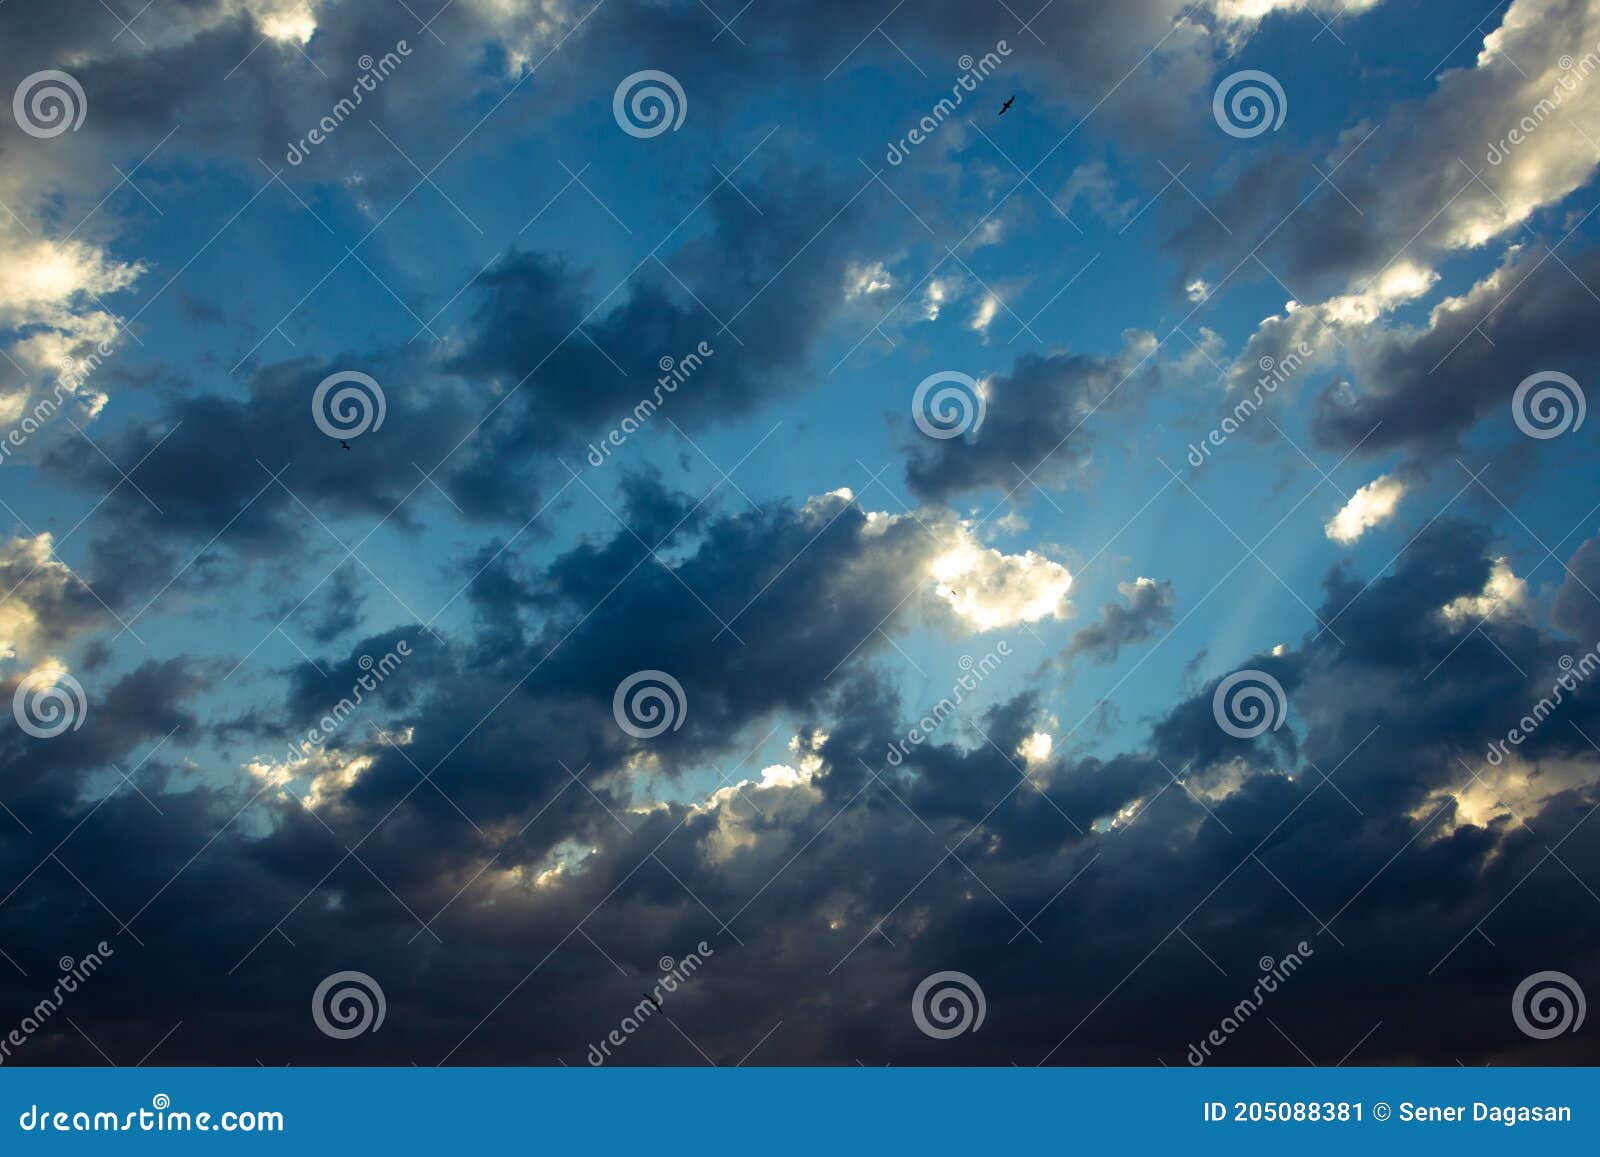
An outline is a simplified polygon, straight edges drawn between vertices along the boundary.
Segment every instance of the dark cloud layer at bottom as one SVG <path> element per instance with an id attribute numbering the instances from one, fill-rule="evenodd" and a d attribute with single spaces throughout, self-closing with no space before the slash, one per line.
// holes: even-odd
<path id="1" fill-rule="evenodd" d="M 887 765 L 885 750 L 928 705 L 899 702 L 866 659 L 825 682 L 836 639 L 809 669 L 801 656 L 837 587 L 801 577 L 769 620 L 803 686 L 746 699 L 733 691 L 750 677 L 738 662 L 697 662 L 697 700 L 721 703 L 715 748 L 610 738 L 581 773 L 545 764 L 607 718 L 609 689 L 532 680 L 482 726 L 471 729 L 504 688 L 449 648 L 417 649 L 412 687 L 372 708 L 391 740 L 351 734 L 341 755 L 373 760 L 353 781 L 324 780 L 316 814 L 255 779 L 226 789 L 187 783 L 175 740 L 140 769 L 135 782 L 166 787 L 149 801 L 97 770 L 185 725 L 205 672 L 177 665 L 143 671 L 106 692 L 85 729 L 50 741 L 9 738 L 0 792 L 19 826 L 0 854 L 0 878 L 19 883 L 0 904 L 0 942 L 18 965 L 0 977 L 5 1004 L 22 1015 L 50 990 L 56 960 L 108 941 L 115 955 L 12 1059 L 19 1063 L 133 1063 L 171 1032 L 150 1063 L 585 1063 L 586 1051 L 630 1016 L 663 967 L 707 945 L 699 970 L 614 1051 L 613 1063 L 1050 1063 L 1177 1064 L 1230 1017 L 1212 1063 L 1594 1063 L 1591 1037 L 1532 1042 L 1514 1026 L 1510 996 L 1522 977 L 1549 968 L 1592 979 L 1600 962 L 1600 925 L 1588 917 L 1600 871 L 1595 772 L 1600 696 L 1580 686 L 1496 767 L 1484 753 L 1547 694 L 1570 644 L 1511 617 L 1446 614 L 1439 609 L 1484 590 L 1493 562 L 1486 532 L 1441 524 L 1415 541 L 1392 574 L 1367 586 L 1341 571 L 1330 576 L 1322 616 L 1339 627 L 1283 653 L 1241 659 L 1285 688 L 1289 723 L 1252 740 L 1227 735 L 1213 717 L 1214 680 L 1154 722 L 1144 748 L 1109 759 L 1009 757 L 1044 721 L 1026 694 Z M 771 520 L 716 519 L 704 528 L 727 587 L 787 559 L 816 508 Z M 381 1031 L 338 1042 L 316 1030 L 309 1006 L 318 981 L 344 968 L 376 976 L 389 1006 Z M 947 968 L 974 976 L 988 1000 L 983 1029 L 949 1041 L 925 1037 L 910 1014 L 917 982 Z M 747 787 L 703 805 L 629 806 L 634 781 L 708 762 Z M 872 566 L 910 547 L 883 543 L 839 502 L 825 569 L 872 589 Z M 794 776 L 767 778 L 738 763 L 786 702 L 801 704 Z M 641 642 L 670 647 L 680 627 L 643 593 L 616 605 Z M 1237 1012 L 1261 975 L 1294 952 L 1301 966 L 1249 1016 Z M 679 575 L 711 592 L 713 572 L 690 559 Z M 393 648 L 386 636 L 351 653 Z"/>

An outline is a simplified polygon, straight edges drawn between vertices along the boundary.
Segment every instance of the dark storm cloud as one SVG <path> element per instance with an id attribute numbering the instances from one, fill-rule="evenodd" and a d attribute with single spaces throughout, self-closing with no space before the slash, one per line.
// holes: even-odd
<path id="1" fill-rule="evenodd" d="M 538 677 L 425 784 L 437 722 L 418 727 L 405 802 L 395 808 L 398 769 L 378 762 L 315 815 L 269 791 L 184 872 L 177 869 L 246 800 L 198 789 L 163 797 L 163 819 L 124 789 L 62 851 L 74 871 L 145 943 L 141 948 L 63 872 L 37 872 L 0 912 L 0 927 L 48 901 L 59 919 L 24 965 L 113 936 L 118 991 L 87 991 L 72 1015 L 113 1057 L 138 1057 L 181 1018 L 160 1060 L 450 1063 L 581 1060 L 654 983 L 661 954 L 681 957 L 705 940 L 712 954 L 668 1010 L 689 1039 L 651 1025 L 617 1054 L 618 1063 L 737 1061 L 780 1019 L 784 1023 L 749 1061 L 1183 1063 L 1187 1049 L 1234 1009 L 1263 966 L 1306 944 L 1303 967 L 1264 1010 L 1295 1045 L 1259 1017 L 1217 1052 L 1216 1063 L 1324 1061 L 1381 1062 L 1582 1059 L 1581 1037 L 1533 1052 L 1505 1011 L 1518 979 L 1552 963 L 1581 976 L 1600 962 L 1600 934 L 1570 914 L 1590 902 L 1577 879 L 1600 878 L 1592 777 L 1526 792 L 1514 779 L 1491 782 L 1510 802 L 1466 814 L 1487 743 L 1546 690 L 1563 644 L 1513 620 L 1450 621 L 1437 608 L 1481 589 L 1490 571 L 1487 534 L 1452 525 L 1425 532 L 1386 579 L 1333 574 L 1322 610 L 1348 644 L 1323 634 L 1282 655 L 1250 658 L 1285 686 L 1296 743 L 1223 739 L 1211 711 L 1216 677 L 1155 724 L 1147 748 L 1103 761 L 1062 754 L 1038 766 L 1009 755 L 1044 720 L 1030 695 L 999 704 L 887 768 L 882 755 L 916 712 L 862 667 L 842 678 L 830 701 L 800 694 L 802 719 L 826 702 L 826 734 L 804 727 L 793 761 L 820 760 L 810 782 L 751 784 L 711 805 L 630 809 L 592 769 L 583 775 L 613 814 L 575 784 L 552 801 L 523 773 L 541 849 L 573 835 L 587 851 L 534 886 L 543 853 L 478 816 L 480 835 L 433 788 L 465 796 L 471 776 L 550 761 L 573 741 L 550 729 L 608 713 L 601 687 L 577 688 L 568 713 L 551 710 L 557 684 Z M 321 977 L 348 966 L 379 976 L 390 1006 L 384 1032 L 330 1043 L 300 1014 Z M 840 541 L 818 540 L 825 566 L 770 591 L 779 602 L 761 624 L 782 664 L 837 591 L 814 584 L 865 545 L 846 506 Z M 910 991 L 925 974 L 953 967 L 979 978 L 990 1006 L 984 1030 L 952 1041 L 929 1041 L 910 1022 Z M 734 690 L 761 676 L 747 664 L 696 657 L 689 701 L 729 733 L 773 710 L 787 692 Z M 1519 753 L 1547 768 L 1597 758 L 1579 733 L 1600 726 L 1600 701 L 1584 688 Z M 620 602 L 641 661 L 699 635 L 659 613 L 660 591 Z M 87 804 L 60 790 L 21 813 L 42 846 L 9 845 L 16 879 Z M 792 514 L 764 526 L 759 516 L 715 521 L 705 532 L 749 567 L 755 542 L 781 559 Z M 436 699 L 459 686 L 482 707 L 498 680 L 429 672 L 433 703 L 394 714 L 469 727 Z M 34 1061 L 89 1060 L 85 1041 L 65 1032 L 39 1042 Z M 736 567 L 709 554 L 681 572 L 703 583 Z M 20 1005 L 33 990 L 13 972 L 0 985 Z M 662 758 L 681 761 L 701 739 L 691 734 Z M 180 996 L 168 982 L 174 958 L 190 978 Z M 761 779 L 752 767 L 729 766 L 729 782 Z M 807 617 L 784 623 L 807 591 Z M 445 782 L 458 758 L 472 770 Z"/>
<path id="2" fill-rule="evenodd" d="M 466 378 L 520 391 L 504 420 L 488 426 L 489 437 L 508 452 L 520 447 L 561 452 L 576 461 L 591 452 L 622 457 L 603 437 L 629 417 L 638 422 L 641 400 L 689 429 L 736 420 L 791 391 L 809 350 L 842 303 L 846 267 L 862 241 L 865 210 L 819 172 L 776 169 L 743 181 L 743 194 L 724 185 L 713 190 L 701 211 L 710 229 L 663 257 L 667 269 L 649 263 L 621 287 L 594 287 L 548 256 L 513 253 L 480 279 L 471 335 L 449 366 Z M 692 287 L 693 298 L 679 289 L 674 277 Z"/>
<path id="3" fill-rule="evenodd" d="M 1575 636 L 1586 645 L 1600 642 L 1600 538 L 1590 538 L 1582 543 L 1566 565 L 1566 574 L 1557 592 L 1551 618 L 1562 629 Z"/>
<path id="4" fill-rule="evenodd" d="M 1103 605 L 1099 621 L 1077 631 L 1063 652 L 1063 659 L 1069 660 L 1079 655 L 1089 655 L 1095 662 L 1107 663 L 1115 660 L 1123 647 L 1145 642 L 1158 631 L 1171 626 L 1175 595 L 1172 582 L 1139 578 L 1135 582 L 1118 584 L 1124 603 L 1108 602 Z"/>
<path id="5" fill-rule="evenodd" d="M 917 496 L 929 501 L 948 501 L 958 495 L 978 489 L 996 489 L 1025 498 L 1032 485 L 1060 488 L 1078 478 L 1091 462 L 1100 431 L 1116 411 L 1112 406 L 1128 407 L 1155 372 L 1139 357 L 1102 358 L 1071 354 L 1047 355 L 1025 354 L 1018 358 L 1009 373 L 985 382 L 985 414 L 980 425 L 956 438 L 934 439 L 915 433 L 907 468 L 907 480 Z"/>
<path id="6" fill-rule="evenodd" d="M 316 34 L 301 50 L 289 39 L 269 39 L 245 5 L 206 0 L 155 6 L 138 14 L 130 37 L 104 8 L 72 16 L 43 0 L 17 0 L 5 17 L 10 30 L 0 57 L 6 76 L 17 78 L 70 59 L 96 113 L 89 130 L 111 143 L 147 136 L 152 143 L 182 122 L 187 145 L 233 156 L 254 168 L 258 155 L 274 162 L 350 92 L 362 58 L 383 55 L 404 39 L 411 50 L 397 74 L 365 96 L 359 118 L 405 128 L 404 139 L 430 158 L 464 139 L 488 103 L 511 91 L 520 98 L 495 114 L 497 126 L 516 125 L 609 94 L 615 82 L 633 70 L 655 66 L 692 79 L 701 108 L 741 99 L 754 84 L 806 82 L 912 52 L 927 75 L 959 75 L 958 56 L 981 56 L 1006 39 L 1017 72 L 1048 96 L 1127 129 L 1167 133 L 1193 115 L 1189 93 L 1203 85 L 1228 36 L 1207 13 L 1175 0 L 1143 0 L 1109 9 L 1090 0 L 1060 0 L 1023 21 L 1004 10 L 949 1 L 919 6 L 887 21 L 895 46 L 867 34 L 875 21 L 846 0 L 776 3 L 734 22 L 731 33 L 701 5 L 617 1 L 584 9 L 449 4 L 430 17 L 427 28 L 403 6 L 312 5 Z M 407 166 L 380 137 L 364 127 L 343 132 L 335 148 L 314 149 L 301 170 L 323 179 L 343 174 L 353 158 L 404 177 Z M 1118 82 L 1149 54 L 1160 85 L 1122 85 Z"/>
<path id="7" fill-rule="evenodd" d="M 413 528 L 425 503 L 438 501 L 425 470 L 468 517 L 525 522 L 542 489 L 570 478 L 557 459 L 575 470 L 626 458 L 627 446 L 606 441 L 625 422 L 654 425 L 653 437 L 676 437 L 666 419 L 688 432 L 742 417 L 794 388 L 798 370 L 835 309 L 860 220 L 818 174 L 770 171 L 744 181 L 745 193 L 763 206 L 760 215 L 726 187 L 712 193 L 704 209 L 709 229 L 663 257 L 701 300 L 699 304 L 650 267 L 603 296 L 578 272 L 542 254 L 513 253 L 485 275 L 474 290 L 479 304 L 458 353 L 441 365 L 413 347 L 269 364 L 251 371 L 244 394 L 186 393 L 173 398 L 161 420 L 132 428 L 110 442 L 109 458 L 139 465 L 133 487 L 108 460 L 60 446 L 45 461 L 51 474 L 108 498 L 105 505 L 148 546 L 172 543 L 163 557 L 126 558 L 128 534 L 96 544 L 106 582 L 132 596 L 164 585 L 190 553 L 176 545 L 208 541 L 225 529 L 221 549 L 260 554 L 296 540 L 337 552 L 336 536 L 323 526 L 343 516 Z M 344 449 L 315 424 L 311 403 L 319 381 L 347 369 L 371 374 L 385 394 L 384 423 Z"/>
<path id="8" fill-rule="evenodd" d="M 1586 294 L 1574 291 L 1573 274 L 1588 282 L 1600 276 L 1600 253 L 1592 250 L 1563 254 L 1555 261 L 1546 247 L 1539 244 L 1513 254 L 1496 273 L 1463 296 L 1439 306 L 1424 329 L 1380 330 L 1351 348 L 1355 374 L 1352 388 L 1328 387 L 1317 399 L 1312 429 L 1320 444 L 1343 451 L 1360 443 L 1364 454 L 1403 449 L 1422 463 L 1451 454 L 1469 429 L 1481 421 L 1501 421 L 1508 436 L 1516 433 L 1512 402 L 1518 385 L 1536 370 L 1561 371 L 1581 381 L 1592 380 L 1600 355 Z"/>

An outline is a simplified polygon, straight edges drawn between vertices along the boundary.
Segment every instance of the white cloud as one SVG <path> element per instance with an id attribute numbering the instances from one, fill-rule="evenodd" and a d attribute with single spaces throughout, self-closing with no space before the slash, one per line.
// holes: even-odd
<path id="1" fill-rule="evenodd" d="M 969 329 L 986 336 L 989 327 L 1000 308 L 1001 302 L 994 294 L 986 294 L 982 299 L 969 324 Z"/>
<path id="2" fill-rule="evenodd" d="M 1397 261 L 1357 291 L 1331 298 L 1321 304 L 1308 307 L 1318 312 L 1322 319 L 1330 323 L 1351 326 L 1368 326 L 1399 306 L 1422 297 L 1439 281 L 1439 275 L 1431 269 L 1413 261 Z M 1297 303 L 1290 303 L 1290 309 L 1301 308 Z"/>
<path id="3" fill-rule="evenodd" d="M 1475 626 L 1485 618 L 1508 618 L 1520 615 L 1526 606 L 1527 582 L 1513 573 L 1506 557 L 1500 557 L 1494 561 L 1489 578 L 1482 592 L 1474 596 L 1462 596 L 1441 608 L 1440 612 L 1448 623 L 1454 627 Z"/>
<path id="4" fill-rule="evenodd" d="M 1289 12 L 1301 10 L 1310 10 L 1334 15 L 1359 13 L 1376 7 L 1382 0 L 1212 0 L 1212 6 L 1218 16 L 1228 20 L 1258 21 L 1274 12 Z"/>
<path id="5" fill-rule="evenodd" d="M 1356 491 L 1345 505 L 1324 527 L 1326 537 L 1340 544 L 1348 546 L 1358 541 L 1367 530 L 1387 522 L 1394 516 L 1406 489 L 1403 481 L 1388 475 L 1381 475 Z"/>
<path id="6" fill-rule="evenodd" d="M 96 619 L 103 612 L 87 586 L 65 565 L 54 557 L 54 540 L 48 532 L 30 538 L 18 537 L 0 545 L 0 582 L 9 593 L 0 603 L 0 658 L 28 660 L 59 648 Z"/>
<path id="7" fill-rule="evenodd" d="M 868 263 L 853 263 L 847 267 L 845 277 L 846 282 L 845 297 L 848 301 L 870 296 L 887 291 L 893 287 L 893 279 L 882 261 L 875 261 Z"/>
<path id="8" fill-rule="evenodd" d="M 938 595 L 967 627 L 982 632 L 1050 618 L 1063 619 L 1072 613 L 1068 594 L 1074 579 L 1066 567 L 1033 551 L 1009 555 L 980 544 L 965 526 L 959 526 L 956 538 L 933 560 L 930 570 Z"/>

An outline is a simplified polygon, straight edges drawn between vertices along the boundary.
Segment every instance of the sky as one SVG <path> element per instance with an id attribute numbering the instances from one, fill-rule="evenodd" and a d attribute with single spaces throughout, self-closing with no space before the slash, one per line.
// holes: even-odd
<path id="1" fill-rule="evenodd" d="M 1406 0 L 882 0 L 104 0 L 0 6 L 0 334 L 0 693 L 0 1035 L 0 1063 L 640 1065 L 1575 1064 L 1599 1059 L 1583 995 L 1600 987 L 1600 487 L 1586 397 L 1600 368 L 1600 0 L 1515 0 L 1487 8 Z"/>

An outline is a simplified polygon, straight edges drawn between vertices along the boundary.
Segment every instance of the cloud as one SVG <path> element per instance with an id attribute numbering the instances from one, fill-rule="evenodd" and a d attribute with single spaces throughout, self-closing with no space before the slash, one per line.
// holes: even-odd
<path id="1" fill-rule="evenodd" d="M 930 565 L 929 574 L 937 584 L 937 594 L 967 628 L 983 632 L 1045 620 L 1066 618 L 1070 613 L 1068 595 L 1074 579 L 1065 566 L 1031 550 L 1015 556 L 981 545 L 965 526 L 959 525 Z"/>
<path id="2" fill-rule="evenodd" d="M 1075 632 L 1062 656 L 1066 661 L 1084 654 L 1101 664 L 1115 661 L 1122 647 L 1145 642 L 1157 630 L 1170 627 L 1176 598 L 1172 582 L 1139 577 L 1132 582 L 1118 583 L 1118 591 L 1125 603 L 1108 602 L 1102 606 L 1100 620 Z"/>
<path id="3" fill-rule="evenodd" d="M 54 554 L 54 538 L 47 532 L 28 538 L 14 538 L 0 545 L 0 585 L 7 593 L 0 605 L 0 658 L 29 661 L 57 651 L 80 634 L 112 621 L 92 590 Z"/>
<path id="4" fill-rule="evenodd" d="M 1425 99 L 1391 105 L 1380 122 L 1361 122 L 1345 130 L 1332 150 L 1313 160 L 1338 188 L 1309 198 L 1296 173 L 1306 171 L 1274 157 L 1245 172 L 1219 204 L 1232 235 L 1223 234 L 1212 220 L 1198 216 L 1182 235 L 1196 255 L 1221 248 L 1223 268 L 1230 269 L 1251 246 L 1268 242 L 1261 259 L 1290 284 L 1365 298 L 1400 260 L 1427 272 L 1445 255 L 1502 239 L 1591 180 L 1597 161 L 1582 139 L 1600 134 L 1600 88 L 1591 74 L 1599 65 L 1591 52 L 1589 66 L 1573 58 L 1600 43 L 1600 7 L 1591 0 L 1515 0 L 1488 34 L 1472 67 L 1444 70 Z"/>
<path id="5" fill-rule="evenodd" d="M 1407 488 L 1401 479 L 1388 475 L 1382 475 L 1358 489 L 1332 519 L 1325 524 L 1324 530 L 1328 539 L 1347 547 L 1358 541 L 1367 530 L 1392 520 Z"/>
<path id="6" fill-rule="evenodd" d="M 1319 445 L 1344 451 L 1359 445 L 1363 454 L 1375 455 L 1401 448 L 1413 464 L 1424 465 L 1454 455 L 1465 433 L 1484 418 L 1502 415 L 1507 431 L 1513 431 L 1511 404 L 1517 385 L 1536 369 L 1557 369 L 1584 378 L 1600 365 L 1600 352 L 1591 329 L 1578 319 L 1582 310 L 1571 291 L 1573 274 L 1585 281 L 1600 275 L 1600 253 L 1590 248 L 1553 260 L 1548 246 L 1513 247 L 1503 261 L 1464 292 L 1438 302 L 1422 327 L 1377 328 L 1348 343 L 1353 376 L 1350 386 L 1325 388 L 1318 396 L 1312 418 L 1313 433 Z"/>
<path id="7" fill-rule="evenodd" d="M 1577 637 L 1586 644 L 1600 644 L 1600 545 L 1600 544 L 1599 537 L 1584 541 L 1566 564 L 1566 571 L 1552 607 L 1552 619 L 1559 628 Z"/>
<path id="8" fill-rule="evenodd" d="M 1491 572 L 1481 591 L 1459 596 L 1441 608 L 1441 614 L 1447 622 L 1456 627 L 1470 626 L 1493 617 L 1511 619 L 1523 613 L 1526 607 L 1527 584 L 1511 570 L 1508 559 L 1501 557 L 1494 559 Z"/>
<path id="9" fill-rule="evenodd" d="M 920 437 L 911 447 L 906 476 L 913 491 L 924 500 L 948 501 L 961 494 L 985 488 L 998 489 L 1002 495 L 1024 492 L 1030 484 L 1060 488 L 1080 477 L 1092 461 L 1094 442 L 1086 427 L 1087 417 L 1109 406 L 1108 414 L 1122 413 L 1136 401 L 1157 373 L 1157 366 L 1147 364 L 1154 342 L 1147 334 L 1125 333 L 1125 349 L 1118 356 L 1107 358 L 1068 354 L 1018 356 L 1009 373 L 983 380 L 986 412 L 982 425 L 958 438 L 936 440 Z"/>

